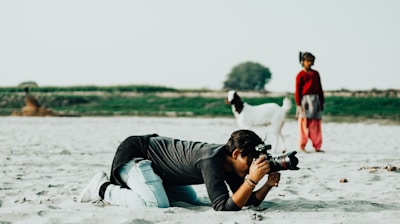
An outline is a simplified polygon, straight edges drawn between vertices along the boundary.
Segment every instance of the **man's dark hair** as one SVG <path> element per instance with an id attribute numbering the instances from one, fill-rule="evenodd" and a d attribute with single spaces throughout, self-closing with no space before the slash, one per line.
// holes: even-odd
<path id="1" fill-rule="evenodd" d="M 248 162 L 249 166 L 253 159 L 258 157 L 258 152 L 254 148 L 260 144 L 264 144 L 262 140 L 257 134 L 250 130 L 238 130 L 234 132 L 233 132 L 230 137 L 227 143 L 226 144 L 226 151 L 227 155 L 231 156 L 233 151 L 236 149 L 240 149 L 241 156 L 245 157 L 246 155 L 248 158 Z"/>

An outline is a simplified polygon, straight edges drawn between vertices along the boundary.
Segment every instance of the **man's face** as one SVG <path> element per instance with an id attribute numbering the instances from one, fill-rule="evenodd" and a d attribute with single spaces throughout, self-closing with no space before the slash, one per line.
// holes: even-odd
<path id="1" fill-rule="evenodd" d="M 248 158 L 247 156 L 243 157 L 239 154 L 235 160 L 234 165 L 235 172 L 241 177 L 245 177 L 248 173 L 249 171 Z"/>

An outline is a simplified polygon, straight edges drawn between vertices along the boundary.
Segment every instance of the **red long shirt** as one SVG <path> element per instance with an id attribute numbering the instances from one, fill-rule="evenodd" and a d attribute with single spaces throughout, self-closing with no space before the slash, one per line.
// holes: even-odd
<path id="1" fill-rule="evenodd" d="M 320 101 L 323 106 L 324 102 L 324 96 L 322 87 L 319 74 L 317 70 L 311 70 L 307 72 L 303 70 L 302 70 L 297 74 L 296 79 L 295 100 L 297 105 L 301 105 L 301 100 L 303 96 L 303 95 L 312 94 L 318 94 L 319 96 Z"/>

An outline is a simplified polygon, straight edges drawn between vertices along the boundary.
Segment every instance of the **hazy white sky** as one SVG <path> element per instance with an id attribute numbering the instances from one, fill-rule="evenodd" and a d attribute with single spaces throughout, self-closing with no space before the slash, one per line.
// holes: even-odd
<path id="1" fill-rule="evenodd" d="M 118 1 L 86 0 L 37 0 L 33 1 L 0 0 L 0 86 L 14 86 L 24 81 L 36 81 L 40 86 L 101 85 L 149 84 L 180 88 L 198 88 L 221 89 L 232 67 L 246 61 L 258 62 L 270 69 L 272 78 L 266 89 L 273 91 L 293 91 L 295 76 L 301 68 L 298 59 L 298 51 L 310 51 L 316 56 L 315 69 L 320 72 L 324 90 L 335 90 L 343 88 L 353 90 L 400 88 L 400 1 L 396 0 L 199 0 L 130 0 Z"/>

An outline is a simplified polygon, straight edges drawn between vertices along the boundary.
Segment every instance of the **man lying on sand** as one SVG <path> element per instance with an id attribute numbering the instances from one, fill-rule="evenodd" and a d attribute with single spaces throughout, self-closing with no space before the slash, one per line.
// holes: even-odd
<path id="1" fill-rule="evenodd" d="M 159 136 L 156 134 L 140 136 L 131 136 L 124 140 L 119 146 L 114 157 L 111 170 L 111 176 L 109 180 L 106 173 L 101 172 L 94 176 L 88 185 L 79 196 L 78 201 L 83 202 L 102 200 L 114 205 L 121 205 L 133 208 L 154 207 L 165 208 L 170 206 L 170 202 L 181 201 L 196 205 L 200 204 L 196 193 L 190 185 L 199 184 L 205 184 L 213 208 L 218 211 L 238 211 L 244 206 L 252 205 L 257 206 L 262 202 L 272 187 L 277 187 L 280 180 L 280 173 L 273 170 L 266 156 L 261 156 L 258 147 L 265 146 L 260 137 L 250 130 L 239 130 L 232 133 L 226 144 L 213 144 L 202 142 L 188 141 Z M 254 188 L 265 175 L 269 175 L 267 181 L 258 190 L 253 192 Z M 225 180 L 233 194 L 230 196 Z M 297 159 L 293 168 L 297 165 Z"/>

